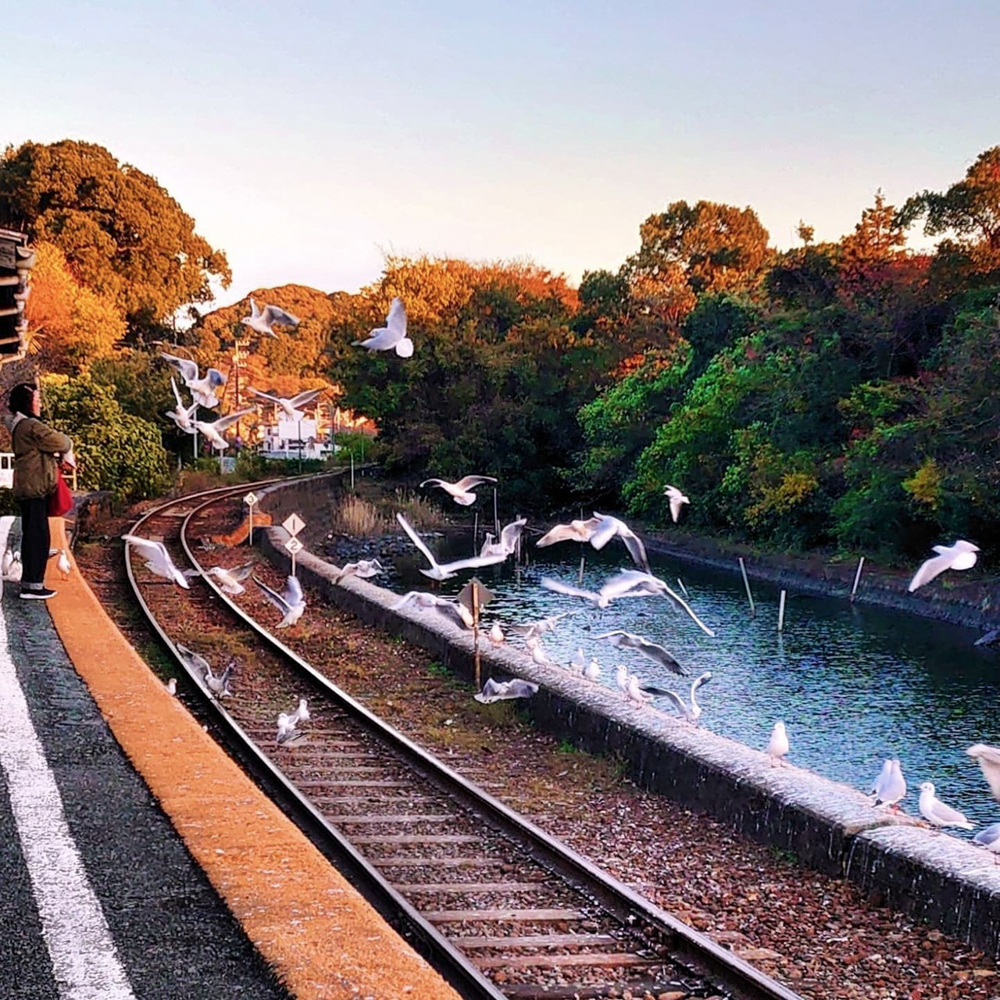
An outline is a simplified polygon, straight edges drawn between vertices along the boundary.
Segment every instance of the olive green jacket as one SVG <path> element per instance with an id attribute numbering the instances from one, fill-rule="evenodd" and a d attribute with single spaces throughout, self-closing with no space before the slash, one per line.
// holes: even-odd
<path id="1" fill-rule="evenodd" d="M 15 458 L 14 462 L 13 491 L 16 498 L 24 499 L 48 496 L 56 486 L 58 461 L 56 456 L 72 451 L 72 440 L 64 434 L 49 427 L 36 418 L 17 414 L 9 423 Z"/>

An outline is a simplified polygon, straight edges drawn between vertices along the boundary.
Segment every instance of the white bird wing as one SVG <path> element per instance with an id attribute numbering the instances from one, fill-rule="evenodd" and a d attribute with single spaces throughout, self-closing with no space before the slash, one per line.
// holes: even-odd
<path id="1" fill-rule="evenodd" d="M 398 297 L 394 297 L 391 303 L 389 312 L 387 316 L 387 327 L 396 332 L 400 338 L 405 337 L 407 330 L 407 316 L 402 300 Z"/>
<path id="2" fill-rule="evenodd" d="M 935 796 L 931 801 L 930 808 L 934 815 L 941 821 L 948 824 L 966 824 L 968 821 L 964 814 L 946 804 Z"/>
<path id="3" fill-rule="evenodd" d="M 626 648 L 635 647 L 638 637 L 622 630 L 615 630 L 610 632 L 599 635 L 595 639 L 606 639 L 618 648 Z"/>
<path id="4" fill-rule="evenodd" d="M 486 555 L 481 555 L 438 565 L 437 570 L 450 576 L 463 569 L 478 568 L 496 564 L 506 561 L 506 553 L 495 553 Z"/>
<path id="5" fill-rule="evenodd" d="M 912 592 L 934 579 L 939 574 L 951 567 L 954 556 L 950 551 L 931 558 L 922 563 L 915 573 L 908 586 L 908 592 Z"/>
<path id="6" fill-rule="evenodd" d="M 690 718 L 692 713 L 690 708 L 678 694 L 670 690 L 663 690 L 662 697 L 668 698 L 674 705 L 682 716 L 686 718 Z"/>
<path id="7" fill-rule="evenodd" d="M 320 389 L 314 389 L 301 392 L 287 400 L 293 409 L 298 409 L 317 398 L 323 391 L 324 391 L 321 387 Z"/>
<path id="8" fill-rule="evenodd" d="M 463 492 L 467 492 L 473 487 L 486 483 L 496 483 L 497 479 L 489 476 L 473 475 L 468 475 L 453 484 L 457 489 Z"/>
<path id="9" fill-rule="evenodd" d="M 430 564 L 432 568 L 439 569 L 440 567 L 430 550 L 409 523 L 401 512 L 397 512 L 396 517 L 398 521 L 419 551 L 423 554 Z"/>
<path id="10" fill-rule="evenodd" d="M 711 637 L 715 637 L 715 631 L 705 625 L 686 601 L 678 595 L 668 586 L 664 584 L 666 593 L 670 599 L 678 604 L 706 634 Z"/>
<path id="11" fill-rule="evenodd" d="M 500 543 L 502 547 L 507 554 L 513 553 L 520 537 L 527 522 L 527 518 L 523 518 L 505 525 L 501 531 Z"/>
<path id="12" fill-rule="evenodd" d="M 186 383 L 198 380 L 198 366 L 195 361 L 161 352 L 160 356 L 176 367 L 182 378 L 184 378 Z"/>
<path id="13" fill-rule="evenodd" d="M 267 305 L 263 311 L 262 316 L 264 323 L 269 326 L 276 324 L 280 325 L 297 326 L 301 320 L 277 306 L 271 305 Z"/>
<path id="14" fill-rule="evenodd" d="M 304 596 L 300 582 L 296 576 L 289 576 L 286 581 L 286 586 L 281 596 L 286 602 L 289 608 L 298 607 L 304 603 Z"/>
<path id="15" fill-rule="evenodd" d="M 994 798 L 1000 801 L 1000 749 L 982 744 L 977 744 L 969 748 L 966 752 L 977 760 L 984 777 L 988 783 Z"/>
<path id="16" fill-rule="evenodd" d="M 226 384 L 228 380 L 228 375 L 215 368 L 208 368 L 206 375 L 206 379 L 208 383 L 213 389 Z"/>
<path id="17" fill-rule="evenodd" d="M 264 596 L 280 611 L 286 615 L 291 609 L 291 607 L 282 595 L 256 577 L 252 576 L 253 581 L 261 590 Z"/>
<path id="18" fill-rule="evenodd" d="M 163 543 L 154 541 L 130 534 L 126 534 L 121 537 L 139 552 L 143 558 L 160 566 L 173 568 L 173 563 Z"/>
<path id="19" fill-rule="evenodd" d="M 211 425 L 216 432 L 220 433 L 237 423 L 241 418 L 257 411 L 253 407 L 249 407 L 232 413 L 215 420 Z"/>
<path id="20" fill-rule="evenodd" d="M 280 404 L 284 401 L 277 396 L 269 394 L 251 387 L 248 387 L 246 391 L 251 394 L 269 401 L 276 404 Z"/>
<path id="21" fill-rule="evenodd" d="M 644 572 L 649 573 L 650 569 L 644 545 L 636 534 L 622 520 L 609 516 L 604 516 L 594 512 L 597 523 L 590 539 L 591 545 L 598 550 L 602 549 L 611 538 L 619 536 L 626 547 L 634 563 L 641 568 Z"/>
<path id="22" fill-rule="evenodd" d="M 175 398 L 178 411 L 183 411 L 187 409 L 181 397 L 180 392 L 177 386 L 176 381 L 172 375 L 170 381 L 173 392 Z"/>
<path id="23" fill-rule="evenodd" d="M 600 594 L 564 583 L 556 579 L 544 577 L 540 582 L 542 587 L 551 591 L 588 600 L 596 603 L 600 598 Z"/>

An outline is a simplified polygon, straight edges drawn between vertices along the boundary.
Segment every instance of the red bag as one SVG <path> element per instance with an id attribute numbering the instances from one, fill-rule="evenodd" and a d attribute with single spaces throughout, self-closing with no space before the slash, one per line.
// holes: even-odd
<path id="1" fill-rule="evenodd" d="M 55 487 L 48 497 L 48 517 L 62 517 L 72 509 L 73 503 L 73 497 L 63 477 L 61 470 L 57 466 L 57 481 Z"/>

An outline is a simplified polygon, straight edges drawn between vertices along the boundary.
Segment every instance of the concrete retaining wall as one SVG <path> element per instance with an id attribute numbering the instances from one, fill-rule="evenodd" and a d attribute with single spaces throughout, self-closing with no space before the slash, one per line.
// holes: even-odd
<path id="1" fill-rule="evenodd" d="M 516 676 L 539 684 L 539 693 L 522 704 L 536 726 L 584 750 L 618 759 L 637 785 L 714 816 L 759 843 L 793 853 L 802 864 L 851 881 L 888 904 L 932 924 L 995 957 L 1000 957 L 1000 869 L 991 855 L 968 842 L 914 825 L 914 819 L 875 809 L 860 791 L 798 767 L 772 767 L 766 754 L 653 709 L 633 707 L 615 691 L 572 674 L 560 666 L 537 665 L 526 653 L 505 645 L 495 649 L 483 636 L 480 641 L 481 676 L 501 680 Z M 335 586 L 331 564 L 303 550 L 296 559 L 299 579 L 363 621 L 424 648 L 457 675 L 472 683 L 475 675 L 475 650 L 471 633 L 451 625 L 438 614 L 409 607 L 392 612 L 399 595 L 352 576 Z M 260 546 L 273 563 L 290 571 L 285 529 L 275 526 L 261 533 Z M 268 489 L 264 507 L 275 514 L 280 487 Z"/>

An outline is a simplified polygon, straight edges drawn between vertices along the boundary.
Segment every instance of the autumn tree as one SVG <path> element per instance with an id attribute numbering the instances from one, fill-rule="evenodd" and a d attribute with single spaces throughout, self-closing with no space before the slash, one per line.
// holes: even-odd
<path id="1" fill-rule="evenodd" d="M 132 328 L 143 328 L 163 321 L 185 303 L 207 301 L 213 297 L 210 280 L 217 279 L 227 288 L 231 276 L 226 257 L 195 232 L 194 221 L 153 177 L 128 164 L 120 164 L 107 149 L 92 143 L 64 140 L 51 144 L 27 142 L 17 148 L 8 147 L 0 160 L 0 225 L 28 232 L 34 241 L 54 243 L 63 253 L 72 274 L 81 284 L 118 305 Z"/>

